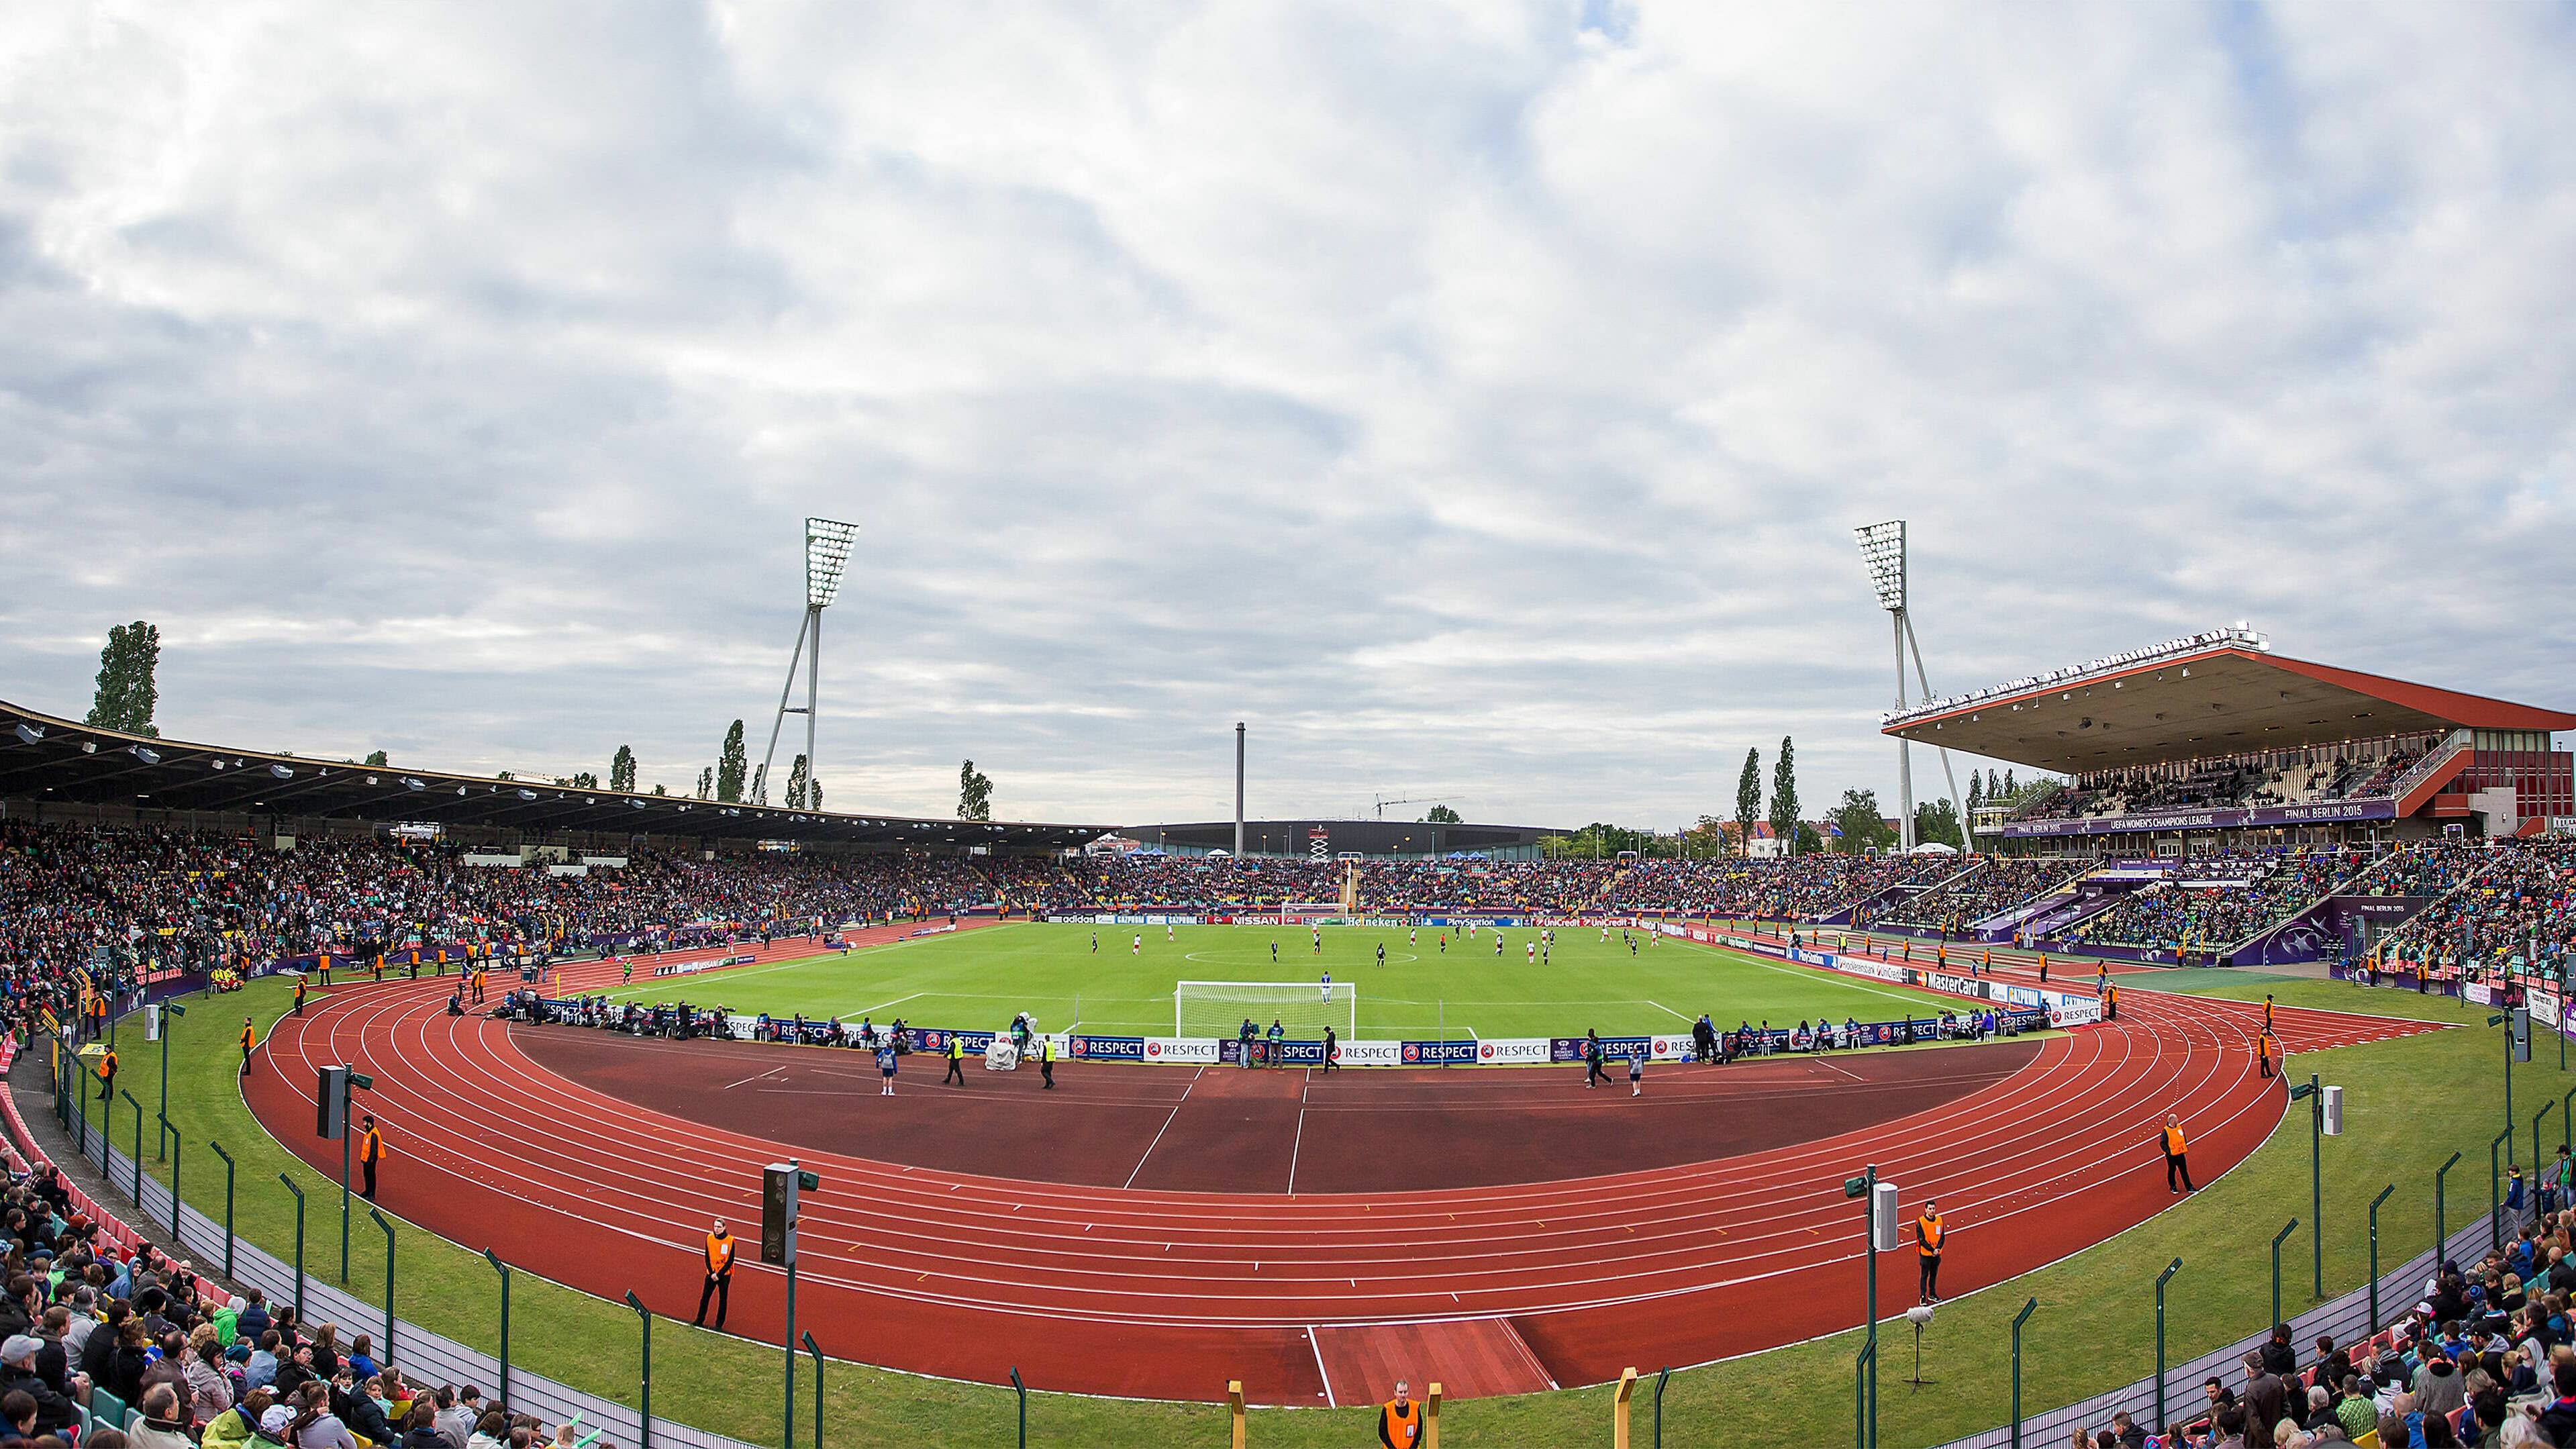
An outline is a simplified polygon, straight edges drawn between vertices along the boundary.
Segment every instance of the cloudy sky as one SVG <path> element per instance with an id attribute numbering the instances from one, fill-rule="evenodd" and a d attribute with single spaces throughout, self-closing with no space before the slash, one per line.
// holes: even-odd
<path id="1" fill-rule="evenodd" d="M 161 727 L 176 737 L 466 769 L 569 773 L 633 743 L 646 781 L 687 789 L 734 717 L 765 729 L 798 620 L 802 517 L 851 518 L 865 531 L 826 635 L 821 771 L 834 806 L 944 813 L 971 755 L 1005 817 L 1135 822 L 1228 814 L 1233 720 L 1252 723 L 1255 814 L 1359 811 L 1375 796 L 1447 796 L 1469 819 L 1671 825 L 1728 809 L 1744 749 L 1794 734 L 1811 807 L 1854 785 L 1893 794 L 1887 634 L 1853 550 L 1855 524 L 1911 520 L 1918 620 L 1935 686 L 1956 689 L 2244 618 L 2286 653 L 2562 706 L 2575 704 L 2576 19 L 2565 5 L 1748 6 L 1606 3 L 296 5 L 25 0 L 0 41 L 0 698 L 78 715 L 108 626 L 147 617 L 163 628 Z"/>

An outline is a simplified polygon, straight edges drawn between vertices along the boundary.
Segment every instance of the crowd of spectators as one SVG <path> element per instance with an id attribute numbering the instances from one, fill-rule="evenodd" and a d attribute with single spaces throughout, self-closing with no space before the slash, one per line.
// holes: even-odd
<path id="1" fill-rule="evenodd" d="M 2186 944 L 2215 947 L 2230 946 L 2286 921 L 2324 897 L 2350 887 L 2379 858 L 2362 851 L 2317 850 L 2261 854 L 2230 854 L 2196 858 L 2180 867 L 2174 879 L 2140 888 L 2066 932 L 2068 942 L 2141 947 L 2166 947 Z"/>
<path id="2" fill-rule="evenodd" d="M 2163 1426 L 2139 1425 L 2124 1411 L 2103 1426 L 2076 1429 L 2068 1442 L 2079 1449 L 2314 1449 L 2369 1440 L 2397 1449 L 2456 1449 L 2460 1446 L 2576 1446 L 2576 1257 L 2576 1212 L 2544 1211 L 2472 1267 L 2445 1260 L 2423 1286 L 2423 1298 L 2393 1326 L 2352 1345 L 2321 1337 L 2303 1346 L 2282 1323 L 2228 1375 L 2209 1377 L 2181 1417 Z"/>
<path id="3" fill-rule="evenodd" d="M 2016 810 L 2015 819 L 2064 819 L 2248 806 L 2294 805 L 2382 795 L 2441 742 L 2442 735 L 2428 734 L 2352 743 L 2336 749 L 2266 751 L 2079 774 L 2061 790 L 2037 793 Z"/>
<path id="4" fill-rule="evenodd" d="M 379 1362 L 370 1335 L 344 1339 L 336 1323 L 301 1324 L 292 1306 L 268 1304 L 257 1290 L 231 1295 L 145 1242 L 126 1249 L 76 1206 L 73 1195 L 50 1163 L 13 1175 L 0 1204 L 0 1443 L 63 1449 L 76 1438 L 82 1449 L 242 1449 L 257 1445 L 353 1449 L 364 1443 L 411 1449 L 527 1449 L 555 1441 L 560 1430 L 484 1397 L 475 1386 L 414 1384 L 390 1362 Z"/>
<path id="5" fill-rule="evenodd" d="M 2450 881 L 2450 889 L 2378 945 L 2382 965 L 2478 973 L 2509 972 L 2556 980 L 2576 949 L 2576 844 L 2560 841 L 2507 841 L 2452 848 L 2424 865 L 2422 876 L 2401 875 L 2390 882 L 2436 887 Z"/>
<path id="6" fill-rule="evenodd" d="M 2095 864 L 2089 859 L 2049 857 L 1987 857 L 1962 867 L 1962 874 L 1950 883 L 1912 896 L 1879 917 L 1884 924 L 1962 934 L 1979 922 L 2031 902 L 2067 884 Z"/>

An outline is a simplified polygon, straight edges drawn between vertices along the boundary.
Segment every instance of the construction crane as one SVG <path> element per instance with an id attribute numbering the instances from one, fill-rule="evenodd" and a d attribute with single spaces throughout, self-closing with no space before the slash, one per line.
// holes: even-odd
<path id="1" fill-rule="evenodd" d="M 1416 803 L 1435 804 L 1454 804 L 1452 797 L 1417 797 L 1391 798 L 1380 795 L 1375 797 L 1375 818 L 1383 822 L 1385 809 L 1391 805 L 1407 805 Z"/>

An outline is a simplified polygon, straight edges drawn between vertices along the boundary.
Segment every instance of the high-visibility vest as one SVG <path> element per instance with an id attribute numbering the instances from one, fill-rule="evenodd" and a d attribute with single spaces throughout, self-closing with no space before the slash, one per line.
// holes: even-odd
<path id="1" fill-rule="evenodd" d="M 247 1023 L 241 1032 L 240 1041 L 242 1049 L 246 1053 L 252 1050 L 255 1045 L 255 1030 Z"/>
<path id="2" fill-rule="evenodd" d="M 102 1080 L 112 1079 L 117 1069 L 117 1056 L 112 1049 L 100 1058 L 96 1072 Z"/>
<path id="3" fill-rule="evenodd" d="M 721 1277 L 729 1274 L 735 1251 L 735 1240 L 729 1235 L 720 1236 L 710 1232 L 705 1241 L 705 1250 L 708 1275 Z"/>
<path id="4" fill-rule="evenodd" d="M 374 1128 L 368 1128 L 362 1136 L 359 1155 L 362 1163 L 375 1163 L 380 1161 L 383 1154 L 383 1143 L 380 1131 Z"/>
<path id="5" fill-rule="evenodd" d="M 2183 1135 L 2178 1125 L 2167 1125 L 2163 1130 L 2165 1153 L 2171 1157 L 2179 1157 L 2185 1154 L 2185 1143 Z"/>
<path id="6" fill-rule="evenodd" d="M 1402 1449 L 1417 1443 L 1421 1421 L 1421 1405 L 1410 1401 L 1400 1404 L 1391 1399 L 1382 1406 L 1388 1436 Z"/>
<path id="7" fill-rule="evenodd" d="M 1946 1234 L 1946 1222 L 1937 1216 L 1918 1217 L 1918 1234 L 1920 1253 L 1926 1257 L 1936 1256 L 1940 1253 Z"/>

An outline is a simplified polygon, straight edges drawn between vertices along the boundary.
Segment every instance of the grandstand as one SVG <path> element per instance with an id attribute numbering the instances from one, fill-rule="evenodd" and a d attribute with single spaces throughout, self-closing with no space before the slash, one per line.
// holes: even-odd
<path id="1" fill-rule="evenodd" d="M 2449 825 L 2492 838 L 2576 826 L 2576 774 L 2551 732 L 2576 727 L 2576 715 L 2277 656 L 2262 637 L 2241 626 L 2199 634 L 1888 714 L 1883 733 L 2060 773 L 2066 780 L 2023 801 L 2000 829 L 2005 841 L 2054 853 L 2157 855 L 2305 845 L 2377 845 L 2441 834 Z"/>

